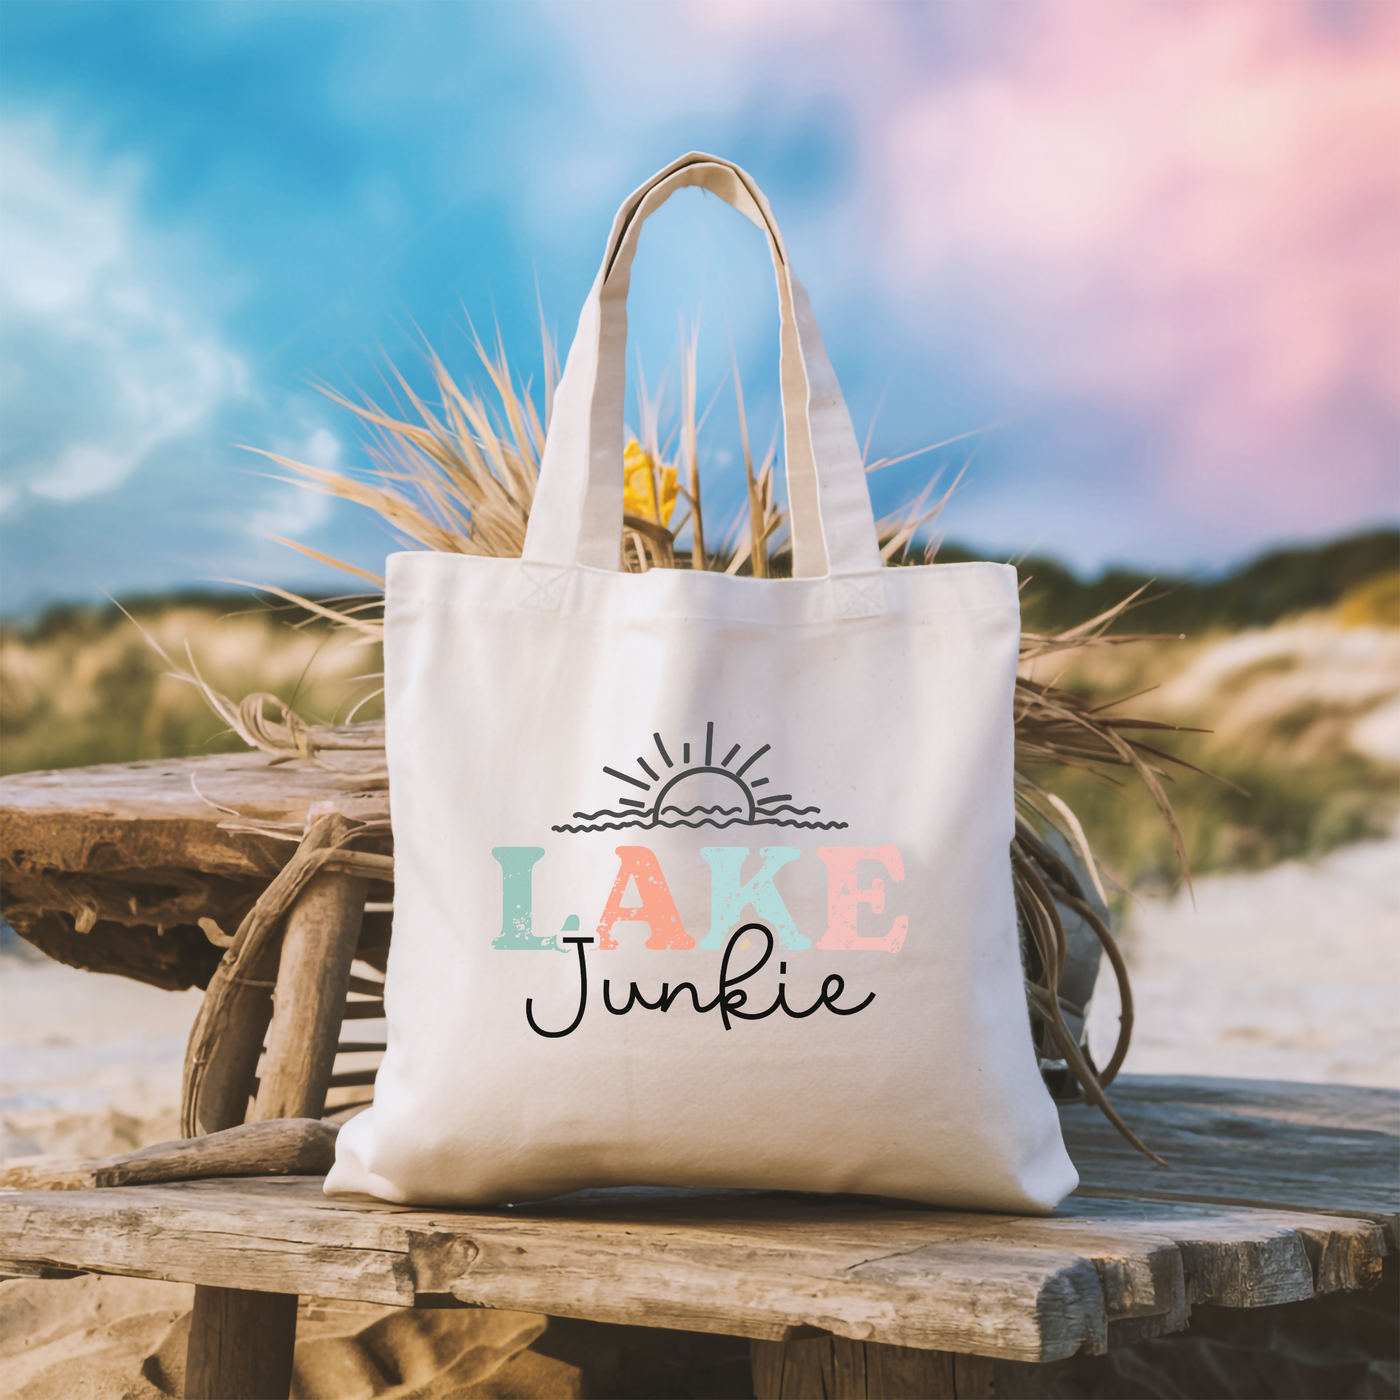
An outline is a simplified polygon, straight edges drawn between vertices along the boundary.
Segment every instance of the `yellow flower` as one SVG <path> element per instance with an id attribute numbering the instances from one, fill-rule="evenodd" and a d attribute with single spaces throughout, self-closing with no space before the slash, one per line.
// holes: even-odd
<path id="1" fill-rule="evenodd" d="M 677 476 L 675 468 L 663 464 L 660 468 L 660 510 L 656 505 L 657 466 L 651 455 L 643 450 L 635 438 L 628 441 L 624 455 L 624 512 L 665 525 L 672 514 L 677 497 Z"/>

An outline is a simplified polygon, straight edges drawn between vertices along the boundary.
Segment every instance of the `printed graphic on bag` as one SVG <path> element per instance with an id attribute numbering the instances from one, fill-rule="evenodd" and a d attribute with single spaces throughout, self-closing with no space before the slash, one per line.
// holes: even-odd
<path id="1" fill-rule="evenodd" d="M 703 1003 L 694 983 L 664 984 L 652 1000 L 632 980 L 624 1004 L 614 1005 L 610 979 L 603 979 L 602 1002 L 612 1016 L 627 1015 L 634 1007 L 666 1013 L 686 994 L 695 1013 L 719 1011 L 724 1030 L 732 1029 L 734 1018 L 755 1022 L 780 1012 L 802 1020 L 824 1008 L 839 1016 L 855 1015 L 875 1001 L 873 991 L 853 1006 L 837 1006 L 846 984 L 839 974 L 829 975 L 810 1007 L 793 1008 L 780 981 L 774 1001 L 762 1010 L 744 1011 L 750 994 L 739 986 L 760 972 L 775 953 L 812 949 L 813 940 L 801 932 L 773 880 L 778 871 L 803 856 L 796 846 L 759 847 L 759 868 L 744 880 L 750 847 L 705 845 L 697 852 L 710 870 L 710 927 L 699 943 L 685 928 L 656 852 L 644 845 L 616 846 L 618 868 L 594 935 L 580 935 L 580 916 L 570 914 L 559 935 L 537 935 L 533 928 L 533 873 L 547 851 L 539 846 L 492 848 L 502 874 L 502 928 L 491 944 L 498 950 L 577 951 L 579 982 L 575 1015 L 565 1028 L 551 1031 L 537 1022 L 532 997 L 524 1003 L 525 1020 L 536 1034 L 551 1039 L 569 1036 L 582 1023 L 588 1004 L 587 946 L 601 953 L 619 948 L 613 929 L 619 923 L 647 927 L 645 948 L 659 951 L 722 950 L 715 997 Z M 551 827 L 556 832 L 775 825 L 833 831 L 848 823 L 798 820 L 821 812 L 817 806 L 793 807 L 791 794 L 755 795 L 770 780 L 766 776 L 745 781 L 745 774 L 772 749 L 766 742 L 731 770 L 744 745 L 735 742 L 716 765 L 714 723 L 706 725 L 703 762 L 692 762 L 690 742 L 679 743 L 679 767 L 658 730 L 652 736 L 665 775 L 643 756 L 635 760 L 650 782 L 605 765 L 603 773 L 653 795 L 649 805 L 631 797 L 619 799 L 629 811 L 573 814 L 594 825 Z M 880 847 L 822 846 L 815 853 L 827 869 L 827 925 L 816 947 L 823 950 L 899 952 L 909 931 L 908 915 L 898 914 L 880 937 L 858 934 L 858 907 L 865 903 L 875 915 L 885 910 L 885 878 L 877 876 L 860 886 L 860 862 L 877 863 L 894 882 L 904 880 L 903 860 L 893 844 Z M 686 783 L 691 796 L 713 796 L 716 778 L 735 791 L 739 804 L 670 801 Z M 763 953 L 746 971 L 730 970 L 736 953 L 749 949 L 751 932 L 764 939 Z M 749 912 L 764 922 L 740 923 Z"/>
<path id="2" fill-rule="evenodd" d="M 569 914 L 559 935 L 537 935 L 533 928 L 533 874 L 547 851 L 539 846 L 492 848 L 502 874 L 502 928 L 491 944 L 499 950 L 577 950 L 579 980 L 574 1019 L 561 1030 L 547 1029 L 536 1021 L 532 998 L 525 1001 L 525 1018 L 536 1035 L 562 1039 L 578 1028 L 589 1004 L 586 947 L 596 944 L 598 954 L 619 948 L 615 924 L 646 925 L 645 949 L 722 951 L 715 996 L 703 1002 L 694 983 L 664 984 L 650 1000 L 632 980 L 623 1005 L 614 1005 L 610 979 L 603 980 L 603 1006 L 618 1017 L 638 1008 L 668 1012 L 683 995 L 698 1014 L 718 1010 L 726 1031 L 738 1020 L 762 1020 L 778 1012 L 802 1020 L 824 1008 L 841 1017 L 858 1013 L 874 1001 L 874 992 L 850 1007 L 836 1005 L 846 986 L 839 973 L 827 977 L 810 1007 L 791 1007 L 782 982 L 771 1005 L 759 1011 L 743 1011 L 750 994 L 739 987 L 760 972 L 775 953 L 812 949 L 813 940 L 801 932 L 773 880 L 778 871 L 804 855 L 798 846 L 761 846 L 758 869 L 743 879 L 749 846 L 701 845 L 697 855 L 710 868 L 710 925 L 699 943 L 685 928 L 656 852 L 643 845 L 618 845 L 618 869 L 593 935 L 579 935 L 580 916 Z M 773 747 L 765 742 L 737 764 L 745 745 L 733 743 L 718 762 L 713 721 L 706 724 L 702 761 L 693 761 L 691 742 L 667 744 L 659 730 L 651 734 L 660 767 L 642 755 L 635 761 L 644 778 L 604 765 L 603 773 L 649 795 L 649 800 L 620 797 L 621 811 L 575 812 L 579 825 L 553 825 L 558 833 L 766 825 L 824 830 L 845 829 L 847 822 L 803 820 L 820 814 L 819 806 L 793 806 L 793 793 L 763 794 L 768 776 L 745 777 Z M 879 847 L 822 846 L 815 853 L 827 870 L 827 925 L 815 947 L 823 950 L 899 952 L 908 933 L 908 915 L 899 914 L 881 936 L 862 936 L 856 931 L 860 904 L 879 915 L 885 908 L 885 880 L 877 875 L 863 888 L 858 881 L 860 862 L 878 863 L 893 882 L 904 879 L 903 861 L 895 845 Z M 746 970 L 731 969 L 736 953 L 750 948 L 750 933 L 763 938 L 763 953 Z M 741 923 L 747 913 L 763 922 Z"/>
<path id="3" fill-rule="evenodd" d="M 692 763 L 690 742 L 681 743 L 679 770 L 659 731 L 651 735 L 665 772 L 659 772 L 647 758 L 638 755 L 636 763 L 649 781 L 607 765 L 602 772 L 640 791 L 656 794 L 646 801 L 626 795 L 617 799 L 623 811 L 574 812 L 572 817 L 585 825 L 560 824 L 550 829 L 562 833 L 597 832 L 635 827 L 644 829 L 711 826 L 719 829 L 735 825 L 770 825 L 824 830 L 845 829 L 847 822 L 800 820 L 821 813 L 818 806 L 795 807 L 792 793 L 761 794 L 756 791 L 771 782 L 765 775 L 745 781 L 745 773 L 772 749 L 766 742 L 731 771 L 730 765 L 740 755 L 743 744 L 735 742 L 719 763 L 715 764 L 714 723 L 706 725 L 703 762 Z M 686 808 L 684 802 L 707 776 L 727 780 L 727 801 L 738 805 L 696 803 Z"/>

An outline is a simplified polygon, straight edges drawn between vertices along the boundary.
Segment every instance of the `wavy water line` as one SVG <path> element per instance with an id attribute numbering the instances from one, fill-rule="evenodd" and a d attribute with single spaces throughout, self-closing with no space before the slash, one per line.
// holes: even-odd
<path id="1" fill-rule="evenodd" d="M 787 804 L 781 804 L 771 807 L 765 807 L 759 803 L 755 810 L 766 813 L 786 811 L 799 816 L 820 812 L 820 807 L 812 806 L 800 809 Z"/>
<path id="2" fill-rule="evenodd" d="M 552 826 L 551 831 L 561 833 L 575 833 L 613 831 L 628 829 L 650 830 L 659 828 L 670 829 L 683 828 L 696 829 L 707 826 L 717 829 L 725 829 L 734 825 L 757 826 L 771 826 L 820 830 L 835 830 L 844 829 L 849 825 L 844 822 L 811 822 L 792 820 L 767 819 L 750 821 L 746 819 L 735 818 L 724 823 L 706 819 L 697 822 L 679 821 L 674 822 L 634 820 L 585 826 L 564 824 Z"/>
<path id="3" fill-rule="evenodd" d="M 725 807 L 718 804 L 709 807 L 698 805 L 690 809 L 682 809 L 669 804 L 661 811 L 673 813 L 681 817 L 692 816 L 699 812 L 710 814 L 731 815 L 746 810 L 741 806 Z M 621 819 L 639 817 L 651 809 L 642 808 L 636 811 L 627 811 L 621 812 L 603 809 L 593 813 L 576 812 L 572 814 L 574 818 L 589 821 L 604 817 Z"/>

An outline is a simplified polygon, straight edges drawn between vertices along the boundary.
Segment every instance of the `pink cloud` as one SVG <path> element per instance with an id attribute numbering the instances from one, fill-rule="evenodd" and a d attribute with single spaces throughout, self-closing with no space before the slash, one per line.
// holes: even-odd
<path id="1" fill-rule="evenodd" d="M 1225 466 L 1248 487 L 1276 481 L 1278 468 L 1344 449 L 1359 404 L 1396 404 L 1400 110 L 1393 8 L 1366 11 L 1371 33 L 1340 40 L 1322 34 L 1293 6 L 1250 4 L 1046 7 L 1016 35 L 997 67 L 924 92 L 889 111 L 873 145 L 874 180 L 892 211 L 882 249 L 887 273 L 903 267 L 927 291 L 951 279 L 969 279 L 996 308 L 996 352 L 1020 377 L 1045 388 L 1097 395 L 1171 415 L 1180 485 L 1190 491 Z"/>
<path id="2" fill-rule="evenodd" d="M 1267 494 L 1279 528 L 1324 528 L 1395 507 L 1394 421 L 1400 388 L 1400 8 L 1385 3 L 1321 6 L 1274 0 L 914 7 L 822 5 L 815 32 L 803 23 L 804 6 L 746 2 L 692 10 L 693 26 L 791 91 L 838 93 L 857 121 L 866 240 L 876 277 L 913 321 L 937 315 L 967 321 L 991 372 L 1023 395 L 1090 400 L 1153 423 L 1159 440 L 1164 501 L 1199 499 L 1202 491 L 1238 511 Z"/>

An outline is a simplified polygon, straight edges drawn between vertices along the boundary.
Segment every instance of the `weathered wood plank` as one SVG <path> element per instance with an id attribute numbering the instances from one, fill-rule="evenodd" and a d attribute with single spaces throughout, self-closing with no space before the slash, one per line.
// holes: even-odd
<path id="1" fill-rule="evenodd" d="M 197 922 L 208 917 L 229 933 L 290 854 L 287 842 L 255 830 L 229 830 L 240 818 L 299 831 L 312 808 L 328 803 L 358 820 L 388 819 L 383 752 L 327 752 L 316 767 L 300 761 L 275 764 L 267 754 L 251 753 L 19 774 L 0 778 L 0 878 L 5 916 L 22 935 L 59 961 L 175 989 L 206 984 L 219 958 Z"/>
<path id="2" fill-rule="evenodd" d="M 1386 1225 L 1393 1248 L 1400 1205 L 1400 1092 L 1388 1089 L 1204 1078 L 1121 1076 L 1111 1090 L 1115 1104 L 1145 1140 L 1168 1160 L 1171 1169 L 1159 1168 L 1131 1149 L 1094 1108 L 1078 1106 L 1060 1110 L 1067 1144 L 1082 1176 L 1079 1194 L 1276 1207 L 1291 1211 L 1360 1216 Z"/>
<path id="3" fill-rule="evenodd" d="M 547 1232 L 474 1230 L 478 1256 L 449 1290 L 462 1302 L 617 1322 L 645 1315 L 651 1325 L 772 1338 L 797 1327 L 813 1327 L 847 1337 L 953 1350 L 978 1350 L 1025 1359 L 1052 1359 L 1082 1349 L 1101 1350 L 1106 1340 L 1102 1295 L 1092 1263 L 1065 1249 L 925 1245 L 932 1255 L 910 1269 L 889 1268 L 863 1262 L 860 1250 L 825 1256 L 788 1245 L 780 1229 L 746 1239 L 712 1238 L 707 1233 L 595 1227 L 585 1238 L 563 1238 L 556 1221 Z"/>
<path id="4" fill-rule="evenodd" d="M 976 1251 L 966 1251 L 955 1277 L 850 1281 L 842 1268 L 861 1262 L 858 1250 L 809 1260 L 783 1242 L 781 1224 L 736 1249 L 726 1229 L 644 1230 L 634 1222 L 581 1222 L 566 1231 L 560 1222 L 517 1221 L 509 1211 L 494 1216 L 334 1209 L 291 1182 L 199 1182 L 107 1191 L 0 1196 L 0 1256 L 187 1282 L 222 1280 L 229 1285 L 407 1305 L 418 1293 L 451 1293 L 462 1301 L 539 1311 L 611 1322 L 647 1318 L 649 1325 L 775 1338 L 803 1325 L 917 1344 L 933 1326 L 948 1338 L 971 1337 L 1023 1359 L 1103 1344 L 1102 1302 L 1092 1264 L 1060 1250 L 1002 1252 L 1002 1276 L 988 1280 Z M 945 1327 L 937 1314 L 955 1300 L 962 1314 Z M 1048 1314 L 1064 1331 L 1047 1339 L 1038 1333 Z M 1057 1295 L 1058 1306 L 1035 1307 L 1036 1289 Z M 980 1320 L 971 1312 L 980 1296 L 988 1315 Z"/>
<path id="5" fill-rule="evenodd" d="M 226 831 L 231 809 L 248 820 L 303 825 L 311 806 L 331 801 L 339 809 L 342 799 L 374 789 L 387 816 L 387 781 L 383 750 L 362 752 L 330 751 L 319 754 L 315 765 L 296 760 L 278 763 L 269 755 L 253 752 L 24 773 L 0 777 L 0 834 L 22 838 L 26 855 L 42 864 L 67 870 L 100 869 L 119 854 L 137 858 L 122 868 L 171 867 L 269 878 L 285 860 L 285 851 L 269 865 L 258 863 L 262 838 L 251 843 Z M 120 833 L 118 851 L 93 851 L 97 841 L 111 838 L 110 826 Z"/>
<path id="6" fill-rule="evenodd" d="M 809 1197 L 801 1208 L 789 1200 L 783 1213 L 785 1235 L 807 1251 L 884 1243 L 892 1255 L 908 1254 L 910 1237 L 931 1215 L 940 1222 L 940 1241 L 977 1238 L 992 1233 L 998 1240 L 1031 1244 L 1054 1243 L 1096 1261 L 1111 1318 L 1158 1315 L 1182 1311 L 1186 1305 L 1183 1251 L 1188 1251 L 1193 1269 L 1193 1300 L 1229 1306 L 1250 1305 L 1235 1281 L 1244 1259 L 1268 1260 L 1277 1297 L 1254 1302 L 1297 1300 L 1317 1289 L 1368 1286 L 1374 1281 L 1385 1242 L 1368 1220 L 1328 1217 L 1323 1238 L 1314 1238 L 1315 1220 L 1308 1214 L 1169 1202 L 1142 1203 L 1074 1197 L 1047 1219 L 941 1213 L 904 1213 L 883 1203 L 863 1203 L 859 1213 L 848 1214 L 850 1200 Z M 731 1216 L 767 1217 L 771 1197 L 737 1193 L 729 1198 Z M 635 1211 L 660 1220 L 665 1214 L 666 1193 L 636 1198 Z M 596 1210 L 607 1210 L 608 1191 L 570 1196 L 560 1208 L 579 1212 L 587 1197 L 597 1197 Z M 532 1213 L 548 1214 L 550 1202 L 530 1207 Z"/>
<path id="7" fill-rule="evenodd" d="M 1228 1307 L 1250 1307 L 1305 1300 L 1315 1294 L 1377 1286 L 1388 1247 L 1382 1227 L 1365 1218 L 1324 1216 L 1260 1208 L 1209 1204 L 1073 1197 L 1044 1225 L 1048 1232 L 1064 1227 L 1077 1242 L 1084 1232 L 1104 1231 L 1106 1239 L 1120 1238 L 1125 1230 L 1142 1230 L 1142 1238 L 1165 1236 L 1173 1241 L 1182 1260 L 1188 1302 Z M 1116 1317 L 1154 1314 L 1155 1308 L 1114 1307 Z"/>
<path id="8" fill-rule="evenodd" d="M 1320 1249 L 1348 1259 L 1349 1278 L 1363 1278 L 1378 1267 L 1384 1247 L 1375 1226 L 1362 1220 L 1166 1203 L 1075 1200 L 1065 1215 L 1030 1219 L 939 1212 L 881 1202 L 736 1193 L 596 1192 L 527 1208 L 446 1212 L 326 1200 L 316 1180 L 206 1181 L 53 1195 L 0 1193 L 0 1257 L 47 1265 L 405 1305 L 421 1294 L 451 1294 L 463 1302 L 605 1321 L 625 1321 L 778 1340 L 810 1327 L 853 1340 L 1042 1362 L 1109 1345 L 1111 1324 L 1135 1320 L 1180 1326 L 1190 1300 L 1236 1306 L 1301 1297 L 1342 1277 L 1345 1269 L 1314 1281 L 1302 1230 L 1312 1231 Z"/>
<path id="9" fill-rule="evenodd" d="M 0 1193 L 0 1259 L 35 1261 L 93 1271 L 270 1292 L 307 1293 L 377 1303 L 411 1305 L 416 1291 L 406 1232 L 372 1214 L 347 1214 L 340 1229 L 326 1229 L 324 1213 L 306 1210 L 304 1198 L 320 1189 L 317 1178 L 280 1178 L 255 1182 L 197 1182 L 56 1193 Z M 439 1287 L 420 1291 L 448 1291 L 439 1278 Z M 247 1191 L 253 1185 L 278 1189 Z"/>

